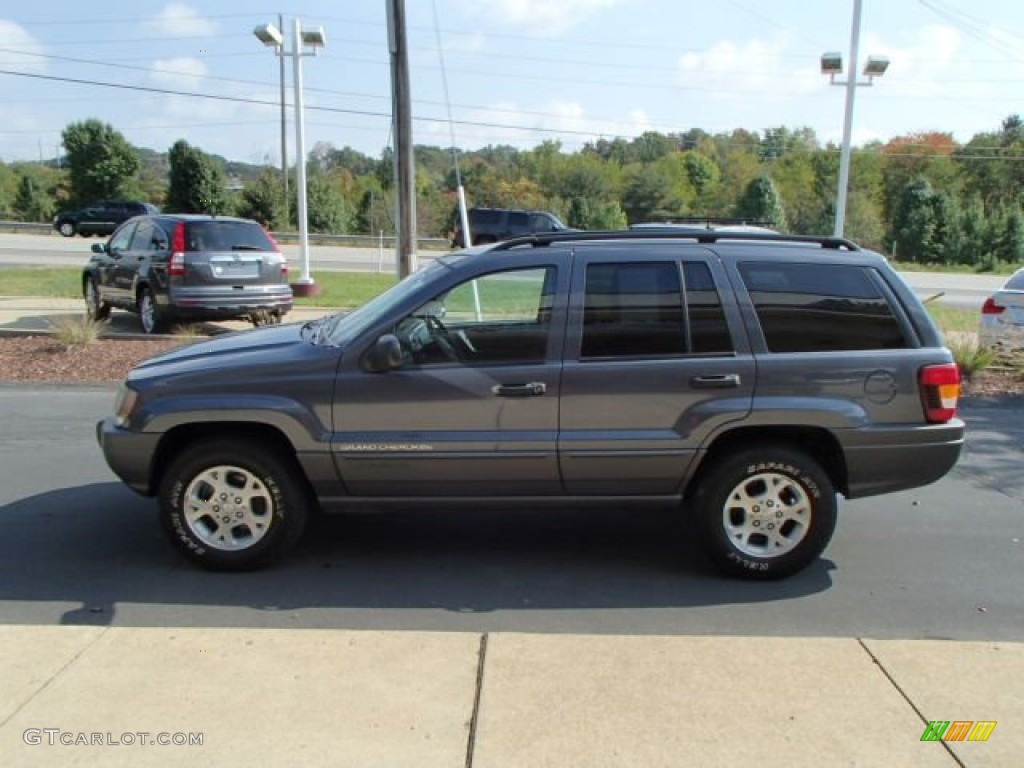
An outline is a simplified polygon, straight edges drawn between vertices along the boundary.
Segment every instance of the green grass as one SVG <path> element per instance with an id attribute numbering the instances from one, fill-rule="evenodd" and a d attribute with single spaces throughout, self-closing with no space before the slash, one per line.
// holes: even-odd
<path id="1" fill-rule="evenodd" d="M 81 270 L 76 268 L 29 268 L 0 268 L 0 296 L 36 296 L 66 298 L 82 298 L 81 281 Z"/>
<path id="2" fill-rule="evenodd" d="M 321 292 L 317 297 L 295 299 L 298 306 L 350 308 L 358 306 L 382 292 L 395 283 L 394 275 L 369 273 L 313 272 L 313 278 L 321 288 Z M 81 270 L 77 268 L 4 268 L 0 269 L 0 296 L 28 296 L 70 298 L 81 298 Z"/>
<path id="3" fill-rule="evenodd" d="M 956 333 L 977 333 L 979 322 L 979 315 L 977 311 L 941 305 L 934 302 L 930 302 L 925 305 L 934 322 L 945 334 Z"/>

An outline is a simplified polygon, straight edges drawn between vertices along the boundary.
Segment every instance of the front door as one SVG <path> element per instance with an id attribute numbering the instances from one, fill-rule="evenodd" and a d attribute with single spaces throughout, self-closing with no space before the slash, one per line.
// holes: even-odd
<path id="1" fill-rule="evenodd" d="M 357 360 L 345 359 L 337 384 L 334 414 L 336 429 L 332 446 L 337 466 L 349 492 L 356 496 L 389 497 L 424 496 L 542 496 L 562 493 L 556 450 L 557 440 L 561 342 L 564 330 L 565 300 L 567 268 L 558 262 L 534 262 L 489 272 L 455 285 L 394 322 L 389 331 L 399 338 L 405 361 L 398 369 L 383 373 L 364 373 Z M 556 290 L 559 279 L 566 282 L 561 291 Z"/>

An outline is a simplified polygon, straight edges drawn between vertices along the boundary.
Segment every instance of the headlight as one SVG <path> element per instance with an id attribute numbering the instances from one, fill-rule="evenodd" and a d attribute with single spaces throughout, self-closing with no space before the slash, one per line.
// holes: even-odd
<path id="1" fill-rule="evenodd" d="M 117 426 L 122 427 L 126 425 L 130 419 L 132 413 L 137 402 L 138 396 L 137 392 L 123 383 L 119 387 L 115 400 L 115 422 Z"/>

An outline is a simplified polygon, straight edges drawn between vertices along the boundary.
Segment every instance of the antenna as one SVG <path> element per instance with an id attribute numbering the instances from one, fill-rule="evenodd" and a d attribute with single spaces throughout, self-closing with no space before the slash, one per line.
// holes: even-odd
<path id="1" fill-rule="evenodd" d="M 437 0 L 432 0 L 433 18 L 438 51 L 440 62 L 443 88 L 449 125 L 452 158 L 455 172 L 457 187 L 457 195 L 462 235 L 462 244 L 465 248 L 472 244 L 472 237 L 469 224 L 464 188 L 462 182 L 458 157 L 458 153 L 446 71 L 443 45 L 438 21 Z"/>

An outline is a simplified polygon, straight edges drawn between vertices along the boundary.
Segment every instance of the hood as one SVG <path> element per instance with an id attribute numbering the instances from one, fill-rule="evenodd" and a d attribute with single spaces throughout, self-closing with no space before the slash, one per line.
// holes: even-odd
<path id="1" fill-rule="evenodd" d="M 242 368 L 272 364 L 295 359 L 299 349 L 313 349 L 313 345 L 302 340 L 301 323 L 277 326 L 271 326 L 217 336 L 173 349 L 143 361 L 134 367 L 128 377 L 129 381 L 176 374 L 186 374 L 202 371 L 207 373 L 226 368 Z"/>

